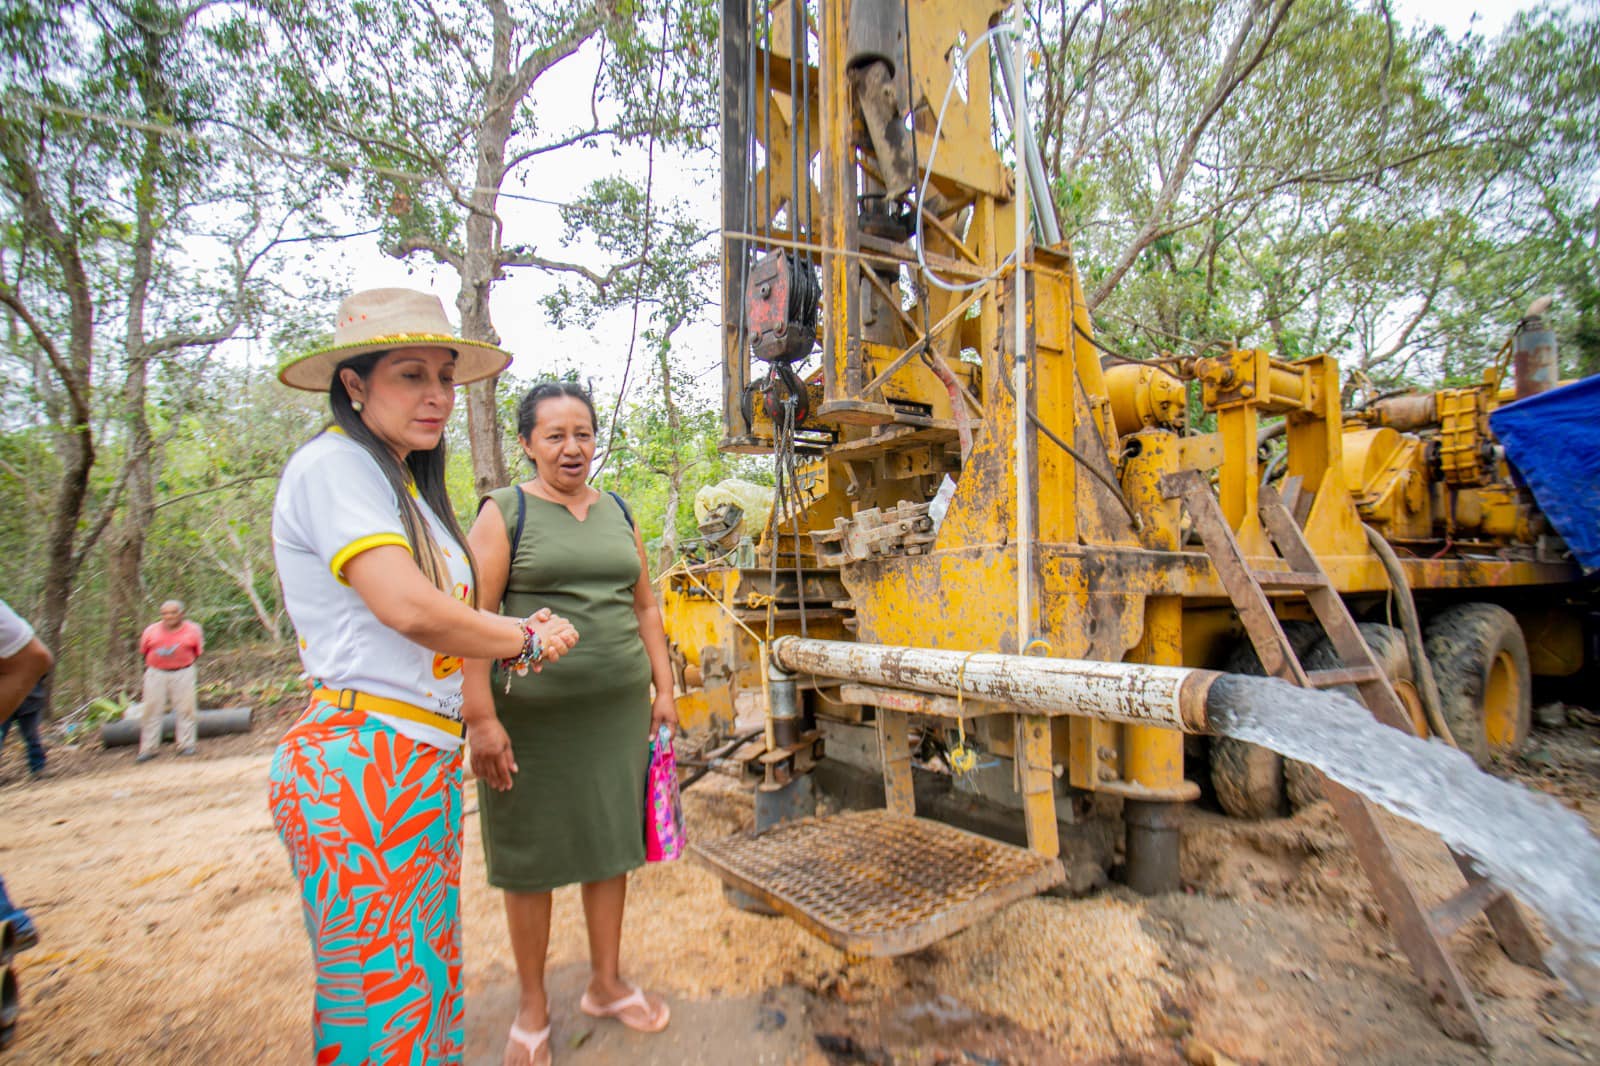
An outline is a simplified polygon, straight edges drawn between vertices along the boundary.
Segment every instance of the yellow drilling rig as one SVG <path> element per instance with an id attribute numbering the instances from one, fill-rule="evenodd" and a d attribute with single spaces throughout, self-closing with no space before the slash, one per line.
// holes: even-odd
<path id="1" fill-rule="evenodd" d="M 1346 403 L 1334 356 L 1286 361 L 1258 348 L 1130 362 L 1097 344 L 1072 251 L 1061 238 L 1026 115 L 1016 10 L 998 0 L 725 1 L 723 5 L 723 449 L 775 457 L 776 503 L 764 527 L 740 529 L 736 505 L 709 522 L 703 561 L 673 567 L 662 596 L 686 723 L 731 743 L 741 718 L 762 726 L 736 753 L 756 787 L 757 834 L 697 846 L 740 901 L 781 911 L 855 956 L 910 952 L 1020 897 L 1058 885 L 1087 891 L 1119 860 L 1127 883 L 1147 894 L 1177 888 L 1179 813 L 1208 787 L 1231 813 L 1265 817 L 1294 799 L 1329 798 L 1346 824 L 1400 940 L 1450 1032 L 1481 1041 L 1484 1023 L 1444 943 L 1460 916 L 1486 907 L 1506 951 L 1531 966 L 1543 963 L 1512 902 L 1462 861 L 1467 887 L 1449 906 L 1429 911 L 1417 897 L 1363 800 L 1272 754 L 1228 739 L 1204 740 L 1210 670 L 1253 672 L 1353 693 L 1395 727 L 1449 735 L 1481 759 L 1517 744 L 1529 730 L 1531 676 L 1582 670 L 1590 607 L 1573 554 L 1511 470 L 1488 421 L 1497 406 L 1556 386 L 1554 340 L 1532 314 L 1508 343 L 1505 362 L 1478 385 Z M 858 810 L 814 818 L 818 792 Z"/>

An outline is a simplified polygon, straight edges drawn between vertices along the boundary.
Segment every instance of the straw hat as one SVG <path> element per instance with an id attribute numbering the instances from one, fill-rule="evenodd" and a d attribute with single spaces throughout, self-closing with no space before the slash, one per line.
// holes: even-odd
<path id="1" fill-rule="evenodd" d="M 279 380 L 288 386 L 309 391 L 328 391 L 336 365 L 354 356 L 405 347 L 443 347 L 457 353 L 455 384 L 464 385 L 500 373 L 511 361 L 511 354 L 493 345 L 457 337 L 447 318 L 441 300 L 435 295 L 399 288 L 384 288 L 355 293 L 340 304 L 333 344 L 285 359 L 279 369 Z"/>

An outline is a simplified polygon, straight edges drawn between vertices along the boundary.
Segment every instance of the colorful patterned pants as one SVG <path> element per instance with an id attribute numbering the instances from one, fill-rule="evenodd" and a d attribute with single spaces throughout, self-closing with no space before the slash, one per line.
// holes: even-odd
<path id="1" fill-rule="evenodd" d="M 273 819 L 302 887 L 303 914 L 312 947 L 316 973 L 314 1032 L 317 1066 L 461 1063 L 463 1015 L 459 913 L 462 799 L 461 755 L 407 739 L 372 717 L 315 701 L 281 742 L 272 764 L 269 795 Z"/>

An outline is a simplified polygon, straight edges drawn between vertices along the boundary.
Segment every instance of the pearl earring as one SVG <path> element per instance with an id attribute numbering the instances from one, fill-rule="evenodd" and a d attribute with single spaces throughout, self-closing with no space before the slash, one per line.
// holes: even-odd
<path id="1" fill-rule="evenodd" d="M 363 409 L 363 405 L 361 401 L 357 400 L 358 401 L 352 401 L 352 409 L 359 414 Z"/>

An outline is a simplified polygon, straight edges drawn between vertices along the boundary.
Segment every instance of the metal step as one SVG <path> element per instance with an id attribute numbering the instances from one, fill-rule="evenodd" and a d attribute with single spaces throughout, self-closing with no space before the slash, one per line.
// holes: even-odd
<path id="1" fill-rule="evenodd" d="M 1321 689 L 1375 682 L 1385 677 L 1382 671 L 1374 666 L 1360 666 L 1356 667 L 1306 671 L 1307 682 L 1311 687 Z"/>
<path id="2" fill-rule="evenodd" d="M 1039 893 L 1065 880 L 1065 871 L 1058 860 L 939 823 L 882 810 L 867 810 L 785 823 L 760 835 L 746 834 L 692 844 L 689 851 L 727 884 L 762 901 L 853 958 L 894 956 L 916 951 L 965 928 L 1016 901 Z"/>
<path id="3" fill-rule="evenodd" d="M 1318 589 L 1327 587 L 1329 581 L 1322 573 L 1287 570 L 1256 569 L 1251 572 L 1262 589 Z"/>

